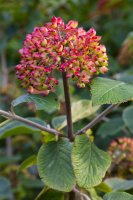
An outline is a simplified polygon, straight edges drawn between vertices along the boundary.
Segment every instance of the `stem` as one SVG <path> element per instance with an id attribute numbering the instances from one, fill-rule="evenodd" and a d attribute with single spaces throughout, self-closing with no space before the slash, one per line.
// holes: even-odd
<path id="1" fill-rule="evenodd" d="M 65 102 L 66 108 L 67 121 L 67 125 L 68 139 L 69 137 L 70 141 L 73 141 L 74 138 L 73 133 L 72 119 L 71 110 L 71 106 L 70 99 L 69 90 L 68 81 L 66 77 L 66 72 L 62 72 L 63 83 L 64 89 Z"/>
<path id="2" fill-rule="evenodd" d="M 76 192 L 72 191 L 70 192 L 69 193 L 69 200 L 76 200 L 75 197 L 75 193 Z"/>
<path id="3" fill-rule="evenodd" d="M 91 128 L 98 123 L 110 112 L 115 108 L 119 106 L 117 103 L 117 105 L 115 104 L 116 105 L 111 105 L 101 113 L 88 124 L 80 130 L 76 132 L 76 135 L 79 135 L 85 132 L 89 129 Z"/>
<path id="4" fill-rule="evenodd" d="M 88 195 L 87 195 L 80 191 L 76 188 L 74 188 L 73 191 L 80 195 L 82 198 L 83 196 L 85 200 L 91 200 Z"/>
<path id="5" fill-rule="evenodd" d="M 28 125 L 31 126 L 35 127 L 41 130 L 46 131 L 50 133 L 55 135 L 62 136 L 62 134 L 54 129 L 50 128 L 48 128 L 32 121 L 19 116 L 15 114 L 10 113 L 2 110 L 0 110 L 0 115 L 1 115 L 6 118 L 13 119 L 11 120 L 16 120 L 22 122 L 23 122 Z"/>

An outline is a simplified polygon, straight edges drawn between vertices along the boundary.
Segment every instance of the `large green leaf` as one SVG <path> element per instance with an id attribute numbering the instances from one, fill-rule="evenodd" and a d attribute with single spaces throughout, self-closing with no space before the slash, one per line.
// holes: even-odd
<path id="1" fill-rule="evenodd" d="M 125 110 L 124 108 L 123 115 L 123 121 L 124 121 L 126 126 L 129 128 L 132 133 L 133 133 L 133 106 L 131 106 L 127 107 Z"/>
<path id="2" fill-rule="evenodd" d="M 16 121 L 11 121 L 9 122 L 0 128 L 0 139 L 2 138 L 6 138 L 6 137 L 15 135 L 24 134 L 30 134 L 34 132 L 38 133 L 42 132 L 40 130 L 34 127 L 28 125 L 24 123 Z M 44 121 L 37 118 L 26 118 L 28 119 L 35 122 L 40 124 L 44 126 L 46 126 L 46 123 Z"/>
<path id="3" fill-rule="evenodd" d="M 104 195 L 103 200 L 133 200 L 133 195 L 129 194 L 125 192 L 113 192 L 111 193 L 106 193 L 108 194 Z"/>
<path id="4" fill-rule="evenodd" d="M 92 101 L 84 99 L 83 99 L 76 102 L 72 103 L 72 108 L 71 106 L 72 114 L 72 122 L 74 123 L 78 121 L 87 117 L 89 117 L 95 114 L 96 111 L 98 110 L 99 106 L 92 106 Z M 53 126 L 59 130 L 60 130 L 66 126 L 67 124 L 66 118 L 63 114 L 63 116 L 61 116 L 53 118 L 52 123 Z"/>
<path id="5" fill-rule="evenodd" d="M 64 191 L 67 192 L 71 191 L 73 187 L 75 184 L 75 178 L 71 162 L 71 154 L 72 144 L 66 139 L 62 139 L 58 141 L 53 141 L 43 145 L 42 146 L 39 151 L 37 159 L 38 168 L 39 174 L 41 178 L 47 186 L 56 190 Z"/>
<path id="6" fill-rule="evenodd" d="M 98 77 L 100 78 L 95 78 L 92 82 L 91 87 L 92 99 L 93 105 L 111 104 L 115 104 L 125 102 L 131 100 L 133 97 L 133 84 L 130 84 L 119 81 L 109 79 L 105 78 L 102 78 Z"/>
<path id="7" fill-rule="evenodd" d="M 127 180 L 119 178 L 109 178 L 105 180 L 105 183 L 109 185 L 112 189 L 113 190 L 115 191 L 120 190 L 128 190 L 133 188 L 133 180 Z"/>
<path id="8" fill-rule="evenodd" d="M 8 199 L 12 198 L 11 185 L 9 181 L 7 181 L 9 180 L 3 177 L 0 177 L 0 199 Z"/>
<path id="9" fill-rule="evenodd" d="M 44 200 L 42 199 L 49 200 L 64 200 L 64 194 L 62 192 L 53 190 L 51 189 L 44 188 L 39 194 L 36 198 L 35 200 Z"/>
<path id="10" fill-rule="evenodd" d="M 18 169 L 18 171 L 21 171 L 32 166 L 33 164 L 34 166 L 37 162 L 36 158 L 37 160 L 36 155 L 33 155 L 29 157 L 21 163 Z"/>
<path id="11" fill-rule="evenodd" d="M 34 103 L 37 110 L 43 110 L 50 114 L 51 113 L 57 110 L 58 108 L 59 110 L 59 102 L 57 101 L 57 97 L 53 94 L 48 94 L 50 95 L 43 97 L 45 96 L 39 95 L 34 95 L 27 94 L 23 95 L 12 101 L 12 106 L 14 107 L 22 103 L 28 102 L 32 102 Z"/>
<path id="12" fill-rule="evenodd" d="M 112 136 L 119 132 L 124 126 L 124 123 L 122 119 L 123 118 L 117 117 L 114 118 L 106 122 L 102 123 L 98 129 L 97 133 L 96 134 L 101 137 L 104 138 L 108 136 Z M 113 123 L 113 127 L 112 125 Z"/>
<path id="13" fill-rule="evenodd" d="M 86 135 L 79 135 L 81 136 L 77 136 L 75 140 L 74 145 L 72 152 L 72 161 L 76 178 L 77 182 L 80 187 L 88 189 L 101 183 L 102 179 L 111 163 L 111 161 L 109 155 L 105 152 L 96 147 L 95 144 L 90 141 Z"/>

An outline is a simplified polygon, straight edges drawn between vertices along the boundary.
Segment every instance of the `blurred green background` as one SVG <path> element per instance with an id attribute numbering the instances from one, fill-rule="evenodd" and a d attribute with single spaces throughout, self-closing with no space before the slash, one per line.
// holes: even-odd
<path id="1" fill-rule="evenodd" d="M 61 17 L 67 22 L 72 19 L 78 21 L 80 26 L 87 30 L 93 26 L 96 30 L 98 35 L 102 36 L 102 43 L 106 46 L 109 59 L 109 72 L 103 76 L 127 82 L 133 82 L 133 0 L 78 0 L 19 0 L 0 0 L 0 109 L 9 111 L 10 107 L 11 101 L 20 95 L 26 93 L 20 86 L 15 75 L 15 65 L 18 64 L 20 59 L 18 51 L 22 46 L 26 34 L 32 32 L 35 26 L 43 26 L 44 23 L 50 21 L 52 16 Z M 16 174 L 16 172 L 20 163 L 31 155 L 36 154 L 41 144 L 41 134 L 34 134 L 34 130 L 30 130 L 32 134 L 24 134 L 23 130 L 19 128 L 19 124 L 13 124 L 12 128 L 7 126 L 3 128 L 4 124 L 0 124 L 0 134 L 14 132 L 14 136 L 9 138 L 0 140 L 0 199 L 19 200 L 33 200 L 41 189 L 43 185 L 38 176 L 37 170 L 35 165 Z M 128 179 L 133 179 L 133 102 L 122 104 L 122 105 L 111 113 L 99 124 L 90 132 L 96 144 L 101 148 L 105 150 L 109 149 L 109 151 L 113 158 L 113 164 L 107 175 L 109 177 L 117 176 Z M 42 111 L 35 112 L 33 104 L 26 105 L 24 104 L 15 109 L 16 113 L 24 117 L 32 117 L 36 116 L 52 126 L 56 128 L 61 125 L 64 116 L 64 107 L 63 90 L 60 85 L 57 89 L 57 91 L 61 106 L 60 110 L 48 112 Z M 81 99 L 90 100 L 89 88 L 81 89 L 76 88 L 72 83 L 70 88 L 72 103 Z M 85 125 L 90 120 L 107 106 L 103 106 L 89 118 L 85 115 L 79 117 L 80 121 L 74 124 L 74 129 L 77 130 Z M 130 139 L 125 146 L 124 150 L 122 149 L 118 137 L 125 137 Z M 81 102 L 79 108 L 79 115 L 88 108 L 86 102 Z M 109 147 L 112 140 L 121 147 L 116 147 L 116 150 Z M 4 121 L 4 117 L 0 117 L 0 122 Z"/>

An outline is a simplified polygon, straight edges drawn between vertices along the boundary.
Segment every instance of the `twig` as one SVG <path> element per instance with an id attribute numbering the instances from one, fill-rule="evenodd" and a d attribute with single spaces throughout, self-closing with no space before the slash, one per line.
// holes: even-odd
<path id="1" fill-rule="evenodd" d="M 41 130 L 46 131 L 52 134 L 60 136 L 64 136 L 62 134 L 54 129 L 50 128 L 48 128 L 32 121 L 19 116 L 15 114 L 10 113 L 2 110 L 0 110 L 0 115 L 1 115 L 6 118 L 13 119 L 11 120 L 16 120 L 22 122 L 23 122 L 28 125 L 31 126 L 35 127 Z"/>
<path id="2" fill-rule="evenodd" d="M 74 188 L 73 191 L 77 193 L 81 196 L 85 198 L 87 200 L 92 200 L 88 197 L 89 196 L 85 194 L 80 191 L 76 188 Z"/>
<path id="3" fill-rule="evenodd" d="M 65 100 L 66 108 L 67 122 L 68 137 L 71 141 L 72 141 L 74 137 L 73 134 L 72 118 L 71 110 L 71 106 L 70 99 L 69 90 L 68 81 L 66 77 L 66 72 L 63 72 L 62 74 L 63 82 L 64 90 Z"/>
<path id="4" fill-rule="evenodd" d="M 114 104 L 116 105 L 111 105 L 101 113 L 88 124 L 80 130 L 76 132 L 76 135 L 79 135 L 85 132 L 89 129 L 91 128 L 102 120 L 103 118 L 104 117 L 109 113 L 115 108 L 119 106 L 118 104 Z"/>
<path id="5" fill-rule="evenodd" d="M 0 127 L 4 126 L 5 125 L 11 121 L 11 119 L 8 119 L 6 120 L 1 123 L 0 122 Z"/>

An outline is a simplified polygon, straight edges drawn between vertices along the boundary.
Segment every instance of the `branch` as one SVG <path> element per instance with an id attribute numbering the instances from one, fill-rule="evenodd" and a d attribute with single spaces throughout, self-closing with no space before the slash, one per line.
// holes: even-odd
<path id="1" fill-rule="evenodd" d="M 101 113 L 88 124 L 80 130 L 76 132 L 76 135 L 79 135 L 85 132 L 89 129 L 91 128 L 98 123 L 110 112 L 115 108 L 119 106 L 118 104 L 114 104 L 116 105 L 111 105 Z"/>
<path id="2" fill-rule="evenodd" d="M 62 136 L 62 134 L 54 129 L 50 128 L 48 128 L 32 121 L 19 116 L 15 114 L 10 113 L 2 110 L 0 110 L 0 115 L 1 115 L 6 118 L 8 118 L 12 120 L 16 120 L 22 122 L 23 122 L 28 125 L 31 126 L 35 127 L 43 131 L 45 131 L 55 135 Z"/>
<path id="3" fill-rule="evenodd" d="M 66 77 L 66 72 L 62 72 L 63 84 L 64 88 L 65 102 L 66 108 L 67 122 L 68 137 L 68 138 L 72 141 L 74 137 L 73 134 L 72 118 L 71 111 L 71 106 L 70 99 L 69 90 L 68 81 Z"/>
<path id="4" fill-rule="evenodd" d="M 76 188 L 74 188 L 73 191 L 77 193 L 81 196 L 85 198 L 85 200 L 92 200 L 88 197 L 89 196 L 85 194 L 80 191 Z"/>

